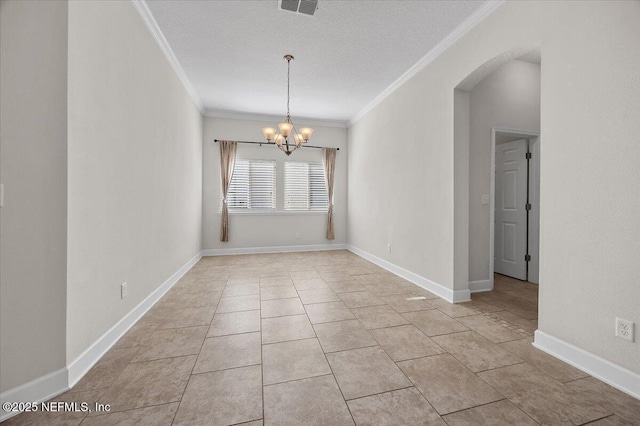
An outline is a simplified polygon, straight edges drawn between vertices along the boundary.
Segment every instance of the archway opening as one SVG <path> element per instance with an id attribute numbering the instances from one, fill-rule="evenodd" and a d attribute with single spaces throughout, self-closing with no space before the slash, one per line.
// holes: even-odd
<path id="1" fill-rule="evenodd" d="M 529 46 L 510 50 L 487 61 L 466 77 L 454 90 L 454 277 L 455 290 L 470 290 L 473 300 L 487 299 L 481 292 L 512 291 L 507 295 L 516 302 L 512 310 L 524 316 L 521 320 L 530 322 L 537 320 L 538 288 L 526 282 L 538 282 L 538 249 L 539 196 L 540 96 L 541 55 L 538 47 Z M 520 294 L 512 290 L 530 288 L 528 293 Z M 507 216 L 512 210 L 517 211 L 516 220 Z M 502 174 L 496 182 L 496 168 L 497 164 Z M 496 198 L 502 209 L 497 215 Z M 498 254 L 501 261 L 497 271 L 496 266 Z M 536 150 L 535 165 L 531 159 Z M 496 163 L 496 154 L 503 156 Z M 497 220 L 501 220 L 500 227 L 495 226 Z M 503 265 L 514 266 L 511 270 Z M 496 186 L 500 191 L 496 197 Z"/>

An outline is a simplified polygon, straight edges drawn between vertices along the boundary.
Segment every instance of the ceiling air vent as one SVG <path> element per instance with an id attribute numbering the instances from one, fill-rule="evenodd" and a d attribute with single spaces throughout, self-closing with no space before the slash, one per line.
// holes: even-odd
<path id="1" fill-rule="evenodd" d="M 314 15 L 314 14 L 316 10 L 318 1 L 316 0 L 301 0 L 300 5 L 298 11 L 300 13 L 308 15 Z"/>
<path id="2" fill-rule="evenodd" d="M 307 15 L 314 15 L 317 7 L 318 0 L 279 0 L 279 9 L 294 12 L 296 12 Z"/>

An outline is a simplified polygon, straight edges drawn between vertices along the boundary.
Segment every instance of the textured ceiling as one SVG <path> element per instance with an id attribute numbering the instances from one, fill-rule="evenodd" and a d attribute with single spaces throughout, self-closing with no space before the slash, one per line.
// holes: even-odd
<path id="1" fill-rule="evenodd" d="M 347 121 L 390 85 L 483 5 L 483 1 L 339 1 L 320 0 L 314 17 L 278 10 L 277 0 L 193 1 L 147 0 L 147 4 L 159 27 L 207 111 L 281 115 L 286 112 L 286 63 L 282 58 L 285 53 L 296 56 L 291 67 L 291 116 Z"/>

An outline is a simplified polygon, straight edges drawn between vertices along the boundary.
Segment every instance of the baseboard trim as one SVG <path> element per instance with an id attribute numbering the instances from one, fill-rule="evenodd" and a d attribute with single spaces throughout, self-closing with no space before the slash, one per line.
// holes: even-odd
<path id="1" fill-rule="evenodd" d="M 202 252 L 198 252 L 195 256 L 188 261 L 161 285 L 131 311 L 105 333 L 68 366 L 69 374 L 69 387 L 73 387 L 95 364 L 158 300 L 169 290 L 199 261 L 202 256 Z"/>
<path id="2" fill-rule="evenodd" d="M 484 292 L 493 290 L 493 286 L 490 280 L 486 279 L 488 280 L 481 280 L 473 281 L 469 282 L 469 289 L 471 293 L 473 293 Z"/>
<path id="3" fill-rule="evenodd" d="M 203 249 L 203 256 L 222 256 L 227 255 L 250 254 L 276 253 L 293 252 L 321 251 L 334 250 L 345 250 L 348 246 L 345 244 L 324 244 L 320 245 L 308 245 L 286 246 L 260 247 L 236 248 L 214 249 Z"/>
<path id="4" fill-rule="evenodd" d="M 347 245 L 347 249 L 357 255 L 423 288 L 435 294 L 451 303 L 456 303 L 470 300 L 470 290 L 462 290 L 454 291 L 428 279 L 378 257 L 363 250 L 351 245 Z"/>
<path id="5" fill-rule="evenodd" d="M 38 378 L 12 389 L 10 389 L 0 394 L 0 402 L 38 402 L 45 401 L 58 395 L 69 389 L 67 378 L 67 368 L 65 367 L 59 369 Z M 0 422 L 4 421 L 20 413 L 21 412 L 7 412 L 1 409 L 0 414 Z"/>
<path id="6" fill-rule="evenodd" d="M 541 331 L 536 330 L 533 345 L 537 348 L 557 358 L 626 393 L 636 398 L 640 399 L 640 375 L 617 365 L 605 359 L 584 350 L 562 340 Z"/>
<path id="7" fill-rule="evenodd" d="M 195 265 L 202 258 L 202 252 L 200 251 L 146 298 L 105 333 L 71 363 L 65 367 L 0 394 L 0 401 L 19 402 L 42 402 L 61 394 L 74 386 L 104 355 L 142 316 Z M 0 411 L 0 422 L 20 413 L 18 412 L 8 412 Z"/>

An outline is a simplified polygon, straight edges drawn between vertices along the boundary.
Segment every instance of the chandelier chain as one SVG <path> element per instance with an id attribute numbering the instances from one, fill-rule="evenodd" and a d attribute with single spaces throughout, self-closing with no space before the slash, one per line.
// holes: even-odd
<path id="1" fill-rule="evenodd" d="M 287 62 L 287 114 L 283 122 L 278 124 L 279 131 L 271 127 L 266 127 L 262 129 L 263 134 L 268 143 L 273 143 L 288 156 L 294 151 L 308 142 L 314 130 L 309 127 L 301 128 L 299 133 L 292 121 L 290 115 L 290 86 L 291 62 L 294 58 L 293 55 L 288 54 L 283 57 Z"/>
<path id="2" fill-rule="evenodd" d="M 290 105 L 289 107 L 290 101 L 290 59 L 288 59 L 287 62 L 288 69 L 287 76 L 287 116 L 291 115 L 290 114 Z"/>

